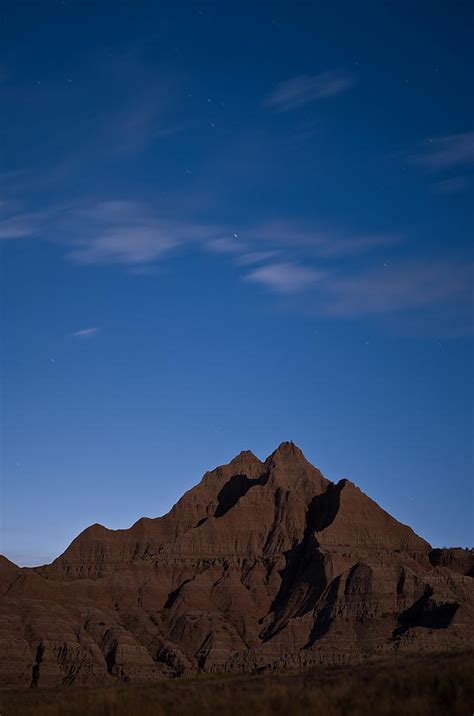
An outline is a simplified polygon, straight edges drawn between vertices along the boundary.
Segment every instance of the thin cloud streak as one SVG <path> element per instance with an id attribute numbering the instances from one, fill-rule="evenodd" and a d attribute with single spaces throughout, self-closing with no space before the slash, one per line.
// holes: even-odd
<path id="1" fill-rule="evenodd" d="M 313 267 L 292 262 L 270 263 L 256 269 L 243 276 L 244 281 L 255 283 L 276 294 L 293 294 L 306 293 L 304 311 L 312 304 L 315 313 L 337 319 L 358 319 L 372 316 L 385 319 L 399 317 L 404 323 L 414 321 L 421 331 L 426 320 L 430 323 L 426 328 L 431 332 L 454 337 L 471 334 L 474 330 L 474 298 L 473 294 L 474 276 L 474 264 L 441 258 L 433 261 L 402 261 L 396 264 L 384 264 L 383 268 L 371 268 L 357 273 L 341 274 L 340 268 L 334 267 L 324 271 L 318 271 Z"/>
<path id="2" fill-rule="evenodd" d="M 312 286 L 325 275 L 321 272 L 316 270 L 296 263 L 288 262 L 283 262 L 279 263 L 268 264 L 252 271 L 245 276 L 243 280 L 259 284 L 272 291 L 279 293 L 290 294 L 302 292 Z"/>
<path id="3" fill-rule="evenodd" d="M 167 220 L 158 218 L 155 211 L 149 206 L 134 202 L 119 200 L 95 202 L 89 205 L 76 207 L 63 223 L 63 230 L 70 228 L 75 246 L 66 254 L 70 259 L 81 264 L 122 264 L 132 266 L 148 264 L 160 259 L 174 249 L 190 242 L 205 242 L 222 233 L 222 228 L 209 225 L 182 221 Z"/>
<path id="4" fill-rule="evenodd" d="M 280 252 L 276 250 L 270 251 L 255 251 L 243 254 L 236 259 L 236 264 L 243 266 L 247 266 L 263 262 L 275 257 L 275 256 L 279 255 Z"/>
<path id="5" fill-rule="evenodd" d="M 265 223 L 252 228 L 240 229 L 238 234 L 228 227 L 183 220 L 161 219 L 152 205 L 119 199 L 104 201 L 85 201 L 49 208 L 39 212 L 22 211 L 19 203 L 5 203 L 7 217 L 0 225 L 0 237 L 15 239 L 43 237 L 66 247 L 66 258 L 79 264 L 98 265 L 120 264 L 134 272 L 148 275 L 156 270 L 156 262 L 164 260 L 173 250 L 182 250 L 193 244 L 230 260 L 243 269 L 242 280 L 278 295 L 296 295 L 306 293 L 317 302 L 317 312 L 335 318 L 356 318 L 372 315 L 386 316 L 399 313 L 408 316 L 409 311 L 430 311 L 438 307 L 444 316 L 449 306 L 452 315 L 465 316 L 468 325 L 468 309 L 472 304 L 473 266 L 453 259 L 386 263 L 387 250 L 400 241 L 402 237 L 385 235 L 344 235 L 328 230 L 313 230 L 280 220 Z M 378 266 L 356 273 L 351 262 L 363 255 L 381 250 L 385 253 Z M 77 330 L 74 335 L 77 339 L 95 335 L 99 331 L 94 327 Z"/>
<path id="6" fill-rule="evenodd" d="M 342 234 L 336 231 L 328 229 L 311 229 L 281 220 L 274 220 L 249 229 L 245 235 L 257 242 L 263 241 L 289 249 L 302 249 L 314 256 L 325 258 L 334 258 L 354 256 L 400 243 L 401 237 L 395 234 L 382 234 L 352 235 Z"/>
<path id="7" fill-rule="evenodd" d="M 235 237 L 229 238 L 230 232 L 226 227 L 191 221 L 160 218 L 152 205 L 120 199 L 103 201 L 95 200 L 74 202 L 67 205 L 58 205 L 39 212 L 22 211 L 15 205 L 16 213 L 0 220 L 0 239 L 21 239 L 39 236 L 65 246 L 67 258 L 79 264 L 122 264 L 132 266 L 154 262 L 175 248 L 191 243 L 207 244 L 207 248 L 220 253 L 230 253 L 230 241 L 237 242 Z M 244 243 L 235 243 L 237 252 L 248 250 Z"/>
<path id="8" fill-rule="evenodd" d="M 237 254 L 247 249 L 246 245 L 239 240 L 235 235 L 231 237 L 226 237 L 218 238 L 207 241 L 205 245 L 209 251 L 219 254 Z"/>
<path id="9" fill-rule="evenodd" d="M 474 164 L 474 131 L 449 135 L 430 139 L 424 151 L 412 156 L 411 161 L 415 164 L 429 170 L 436 171 L 446 170 L 457 166 Z"/>
<path id="10" fill-rule="evenodd" d="M 154 225 L 128 226 L 106 230 L 89 241 L 85 246 L 69 252 L 68 257 L 80 264 L 107 264 L 112 263 L 125 264 L 148 263 L 160 258 L 163 254 L 176 246 L 177 242 L 175 238 L 167 233 L 166 229 L 158 224 Z"/>
<path id="11" fill-rule="evenodd" d="M 48 211 L 41 211 L 33 212 L 25 211 L 0 219 L 0 240 L 10 240 L 33 237 L 39 234 L 43 228 L 52 217 L 52 212 Z"/>
<path id="12" fill-rule="evenodd" d="M 352 235 L 342 234 L 331 229 L 313 229 L 279 219 L 272 220 L 240 230 L 238 234 L 229 226 L 209 224 L 197 221 L 160 217 L 153 205 L 122 199 L 111 199 L 106 201 L 94 200 L 82 201 L 51 207 L 39 212 L 20 211 L 15 204 L 16 213 L 0 222 L 0 239 L 25 238 L 42 235 L 47 239 L 67 245 L 67 257 L 76 263 L 93 265 L 120 264 L 133 266 L 145 264 L 160 260 L 172 251 L 191 243 L 199 243 L 207 250 L 217 254 L 233 256 L 238 265 L 250 265 L 270 260 L 283 250 L 292 253 L 293 257 L 306 260 L 311 257 L 329 260 L 352 257 L 386 248 L 400 242 L 401 236 L 384 234 Z"/>
<path id="13" fill-rule="evenodd" d="M 38 187 L 65 185 L 69 181 L 77 182 L 80 176 L 84 182 L 97 170 L 102 171 L 109 161 L 125 161 L 157 143 L 173 141 L 189 124 L 189 118 L 178 113 L 184 98 L 183 79 L 179 76 L 150 67 L 139 52 L 118 54 L 110 58 L 101 51 L 81 54 L 77 75 L 86 72 L 88 82 L 78 81 L 71 69 L 71 84 L 65 77 L 65 71 L 58 67 L 42 80 L 31 84 L 30 78 L 27 82 L 1 84 L 3 106 L 13 109 L 22 116 L 35 118 L 34 125 L 47 127 L 50 109 L 62 118 L 51 131 L 43 131 L 39 139 L 32 124 L 32 132 L 23 133 L 24 156 L 34 163 L 25 172 L 22 183 L 27 191 L 36 191 Z M 16 136 L 15 121 L 4 121 L 4 140 L 8 145 Z M 91 97 L 95 97 L 95 104 L 91 108 Z M 67 91 L 63 97 L 66 83 Z"/>
<path id="14" fill-rule="evenodd" d="M 72 336 L 78 338 L 83 339 L 90 338 L 98 333 L 99 333 L 99 328 L 95 327 L 91 327 L 89 328 L 81 329 L 72 333 Z"/>
<path id="15" fill-rule="evenodd" d="M 468 188 L 469 184 L 466 178 L 462 176 L 452 177 L 448 179 L 440 181 L 433 185 L 433 189 L 436 193 L 440 194 L 449 195 L 457 194 L 463 191 Z"/>
<path id="16" fill-rule="evenodd" d="M 390 266 L 387 270 L 372 270 L 348 277 L 334 277 L 323 285 L 322 311 L 330 316 L 351 317 L 389 313 L 439 305 L 456 304 L 467 307 L 472 304 L 473 294 L 474 265 L 439 260 L 425 263 L 408 263 Z"/>
<path id="17" fill-rule="evenodd" d="M 158 97 L 150 97 L 148 93 L 136 99 L 133 103 L 118 110 L 115 115 L 103 119 L 101 130 L 104 135 L 104 140 L 109 141 L 112 152 L 127 154 L 143 151 L 149 143 L 159 139 L 165 139 L 183 131 L 183 124 L 171 122 L 167 115 L 168 106 L 171 102 L 165 102 L 165 98 L 172 94 L 170 88 L 164 87 Z M 115 141 L 110 143 L 110 133 L 114 135 Z"/>
<path id="18" fill-rule="evenodd" d="M 271 93 L 264 99 L 264 106 L 283 112 L 296 109 L 320 99 L 340 94 L 349 90 L 356 84 L 356 76 L 341 70 L 329 70 L 316 75 L 302 75 L 290 78 L 277 84 Z"/>

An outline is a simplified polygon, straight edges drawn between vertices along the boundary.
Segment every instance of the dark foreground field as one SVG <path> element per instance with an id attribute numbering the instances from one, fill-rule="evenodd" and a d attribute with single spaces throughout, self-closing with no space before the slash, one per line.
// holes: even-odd
<path id="1" fill-rule="evenodd" d="M 101 689 L 74 688 L 3 691 L 0 695 L 0 716 L 58 715 L 119 716 L 201 716 L 214 714 L 244 716 L 248 714 L 298 716 L 305 713 L 314 716 L 370 715 L 383 716 L 387 714 L 422 716 L 471 716 L 474 712 L 474 653 L 470 653 L 399 660 L 349 668 L 312 669 L 297 673 L 227 676 L 206 676 L 168 681 L 156 685 L 105 687 Z"/>

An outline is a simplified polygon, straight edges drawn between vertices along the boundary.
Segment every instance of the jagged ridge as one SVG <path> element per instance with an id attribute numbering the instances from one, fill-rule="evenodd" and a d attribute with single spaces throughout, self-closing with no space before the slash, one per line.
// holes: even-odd
<path id="1" fill-rule="evenodd" d="M 2 641 L 2 676 L 4 684 L 34 686 L 102 683 L 104 679 L 151 680 L 200 671 L 232 671 L 354 661 L 398 651 L 434 651 L 466 647 L 474 619 L 472 580 L 474 557 L 469 550 L 434 550 L 410 528 L 396 521 L 348 480 L 333 484 L 309 463 L 292 442 L 283 444 L 263 462 L 246 450 L 228 464 L 209 472 L 162 518 L 140 520 L 129 529 L 113 531 L 97 524 L 87 528 L 53 564 L 33 569 L 21 569 L 4 559 L 0 563 L 0 637 Z"/>

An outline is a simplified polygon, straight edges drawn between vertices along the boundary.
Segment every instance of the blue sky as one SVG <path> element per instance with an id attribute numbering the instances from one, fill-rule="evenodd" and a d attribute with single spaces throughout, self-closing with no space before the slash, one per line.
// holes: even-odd
<path id="1" fill-rule="evenodd" d="M 2 552 L 22 565 L 50 561 L 90 522 L 125 528 L 140 517 L 162 515 L 203 473 L 248 448 L 263 458 L 283 440 L 293 439 L 330 480 L 347 476 L 401 521 L 408 523 L 435 545 L 472 545 L 473 477 L 473 270 L 474 102 L 471 90 L 473 13 L 469 3 L 238 3 L 85 3 L 65 1 L 2 5 L 0 76 L 0 235 L 2 258 Z"/>

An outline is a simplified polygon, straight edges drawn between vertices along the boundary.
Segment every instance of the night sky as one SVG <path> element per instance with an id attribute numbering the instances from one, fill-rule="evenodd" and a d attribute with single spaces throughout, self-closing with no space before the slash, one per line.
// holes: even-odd
<path id="1" fill-rule="evenodd" d="M 474 181 L 473 4 L 454 2 L 171 3 L 149 2 L 41 2 L 0 2 L 0 233 L 2 257 L 2 520 L 0 552 L 27 566 L 51 560 L 86 526 L 95 522 L 125 529 L 141 516 L 160 516 L 208 470 L 248 448 L 264 459 L 282 440 L 293 440 L 330 480 L 349 477 L 384 508 L 436 546 L 473 544 L 473 193 Z"/>

